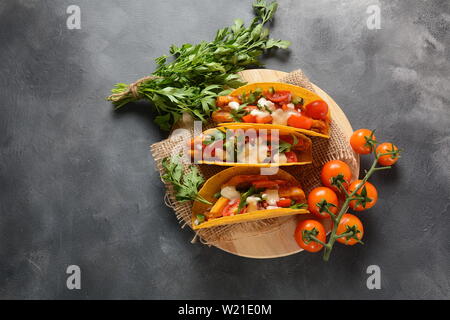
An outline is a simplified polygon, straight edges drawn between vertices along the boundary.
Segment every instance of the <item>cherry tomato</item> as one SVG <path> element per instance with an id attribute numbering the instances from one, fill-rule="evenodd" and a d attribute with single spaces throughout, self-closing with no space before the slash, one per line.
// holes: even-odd
<path id="1" fill-rule="evenodd" d="M 279 91 L 275 91 L 273 94 L 269 93 L 266 94 L 267 99 L 271 100 L 273 102 L 282 104 L 283 103 L 289 103 L 289 102 L 291 98 L 291 94 L 289 91 L 277 90 Z"/>
<path id="2" fill-rule="evenodd" d="M 340 189 L 330 183 L 332 183 L 332 178 L 337 178 L 340 174 L 344 179 L 343 185 L 346 189 L 352 178 L 352 173 L 350 168 L 345 162 L 338 160 L 333 160 L 326 163 L 323 167 L 321 173 L 321 180 L 323 185 L 331 188 L 336 191 L 340 191 Z"/>
<path id="3" fill-rule="evenodd" d="M 396 163 L 399 157 L 400 156 L 393 154 L 395 155 L 385 155 L 378 158 L 378 163 L 383 166 L 390 166 Z M 397 147 L 391 143 L 384 142 L 386 143 L 381 143 L 376 149 L 376 154 L 381 154 L 390 152 L 394 151 L 398 151 Z"/>
<path id="4" fill-rule="evenodd" d="M 336 234 L 339 235 L 348 232 L 347 227 L 351 228 L 355 227 L 354 228 L 359 231 L 356 236 L 360 241 L 363 237 L 364 233 L 364 231 L 362 223 L 359 218 L 351 214 L 346 213 L 342 217 L 338 226 Z M 353 238 L 347 239 L 346 237 L 342 237 L 337 239 L 338 242 L 348 245 L 353 245 L 359 242 L 355 239 Z"/>
<path id="5" fill-rule="evenodd" d="M 375 141 L 376 139 L 375 135 L 373 135 L 373 131 L 366 129 L 360 129 L 355 131 L 352 135 L 350 139 L 350 144 L 352 148 L 356 153 L 361 154 L 368 154 L 372 152 L 372 147 L 370 143 L 370 141 Z"/>
<path id="6" fill-rule="evenodd" d="M 292 202 L 292 200 L 290 199 L 284 199 L 280 200 L 276 202 L 278 207 L 284 207 L 282 208 L 290 207 Z"/>
<path id="7" fill-rule="evenodd" d="M 308 205 L 309 211 L 319 218 L 328 218 L 331 216 L 325 211 L 320 212 L 320 208 L 316 205 L 324 200 L 328 203 L 335 205 L 335 207 L 331 206 L 328 208 L 333 214 L 337 214 L 338 206 L 339 202 L 336 194 L 333 190 L 327 187 L 317 187 L 312 190 L 308 195 Z"/>
<path id="8" fill-rule="evenodd" d="M 315 236 L 319 241 L 326 242 L 326 234 L 324 226 L 319 222 L 315 220 L 305 220 L 299 222 L 296 228 L 294 236 L 297 243 L 301 248 L 307 251 L 312 252 L 317 252 L 322 249 L 323 245 L 312 240 L 309 241 L 303 237 L 303 232 L 308 231 L 315 230 L 316 235 Z"/>
<path id="9" fill-rule="evenodd" d="M 317 100 L 311 102 L 305 106 L 305 114 L 310 117 L 317 120 L 324 120 L 327 118 L 328 110 L 328 106 L 326 102 L 322 100 Z"/>
<path id="10" fill-rule="evenodd" d="M 288 163 L 297 162 L 298 162 L 298 159 L 296 153 L 292 151 L 287 151 L 289 152 L 285 152 L 285 157 L 286 155 L 287 161 Z"/>
<path id="11" fill-rule="evenodd" d="M 238 200 L 230 200 L 227 205 L 223 208 L 222 212 L 222 216 L 228 216 L 236 214 L 239 204 L 240 201 Z"/>
<path id="12" fill-rule="evenodd" d="M 378 199 L 378 194 L 376 188 L 370 182 L 366 182 L 356 193 L 355 195 L 362 195 L 364 187 L 366 188 L 366 196 L 371 199 L 371 200 L 365 203 L 358 203 L 358 200 L 354 200 L 349 202 L 349 207 L 356 211 L 362 211 L 370 208 L 374 206 L 376 203 Z M 349 192 L 352 192 L 357 189 L 362 182 L 362 180 L 355 180 L 355 181 L 351 183 L 348 189 Z"/>
<path id="13" fill-rule="evenodd" d="M 313 121 L 311 118 L 304 115 L 299 114 L 299 115 L 294 114 L 289 117 L 287 122 L 288 126 L 289 126 L 297 128 L 305 129 L 309 130 L 311 127 L 313 123 Z"/>
<path id="14" fill-rule="evenodd" d="M 249 114 L 244 116 L 243 115 L 242 119 L 244 122 L 249 123 L 255 123 L 256 121 L 256 116 Z"/>

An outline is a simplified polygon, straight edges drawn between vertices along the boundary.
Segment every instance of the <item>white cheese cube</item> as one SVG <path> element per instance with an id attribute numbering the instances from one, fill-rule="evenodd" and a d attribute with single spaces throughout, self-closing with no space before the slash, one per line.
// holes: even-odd
<path id="1" fill-rule="evenodd" d="M 277 201 L 279 201 L 279 197 L 278 190 L 276 189 L 268 189 L 270 190 L 266 190 L 267 198 L 266 200 L 269 205 L 272 206 L 276 206 Z"/>
<path id="2" fill-rule="evenodd" d="M 233 109 L 235 110 L 239 109 L 240 105 L 238 102 L 234 101 L 233 101 L 229 103 L 228 106 Z"/>
<path id="3" fill-rule="evenodd" d="M 236 199 L 240 199 L 240 193 L 236 190 L 235 186 L 226 186 L 221 189 L 221 196 L 222 196 L 228 199 L 232 200 Z"/>

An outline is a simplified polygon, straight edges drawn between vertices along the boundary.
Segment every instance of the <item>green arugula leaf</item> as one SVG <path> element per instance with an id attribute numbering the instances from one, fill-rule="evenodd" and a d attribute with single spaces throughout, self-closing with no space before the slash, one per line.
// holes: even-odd
<path id="1" fill-rule="evenodd" d="M 293 143 L 291 144 L 287 142 L 280 140 L 279 145 L 279 153 L 282 153 L 291 151 L 292 147 L 298 144 L 298 139 L 295 135 L 291 135 L 291 136 L 293 139 Z"/>

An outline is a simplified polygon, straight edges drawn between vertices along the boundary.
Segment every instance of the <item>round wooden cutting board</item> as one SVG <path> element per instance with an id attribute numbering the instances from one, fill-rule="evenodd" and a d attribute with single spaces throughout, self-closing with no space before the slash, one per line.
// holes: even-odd
<path id="1" fill-rule="evenodd" d="M 297 224 L 299 220 L 307 219 L 313 217 L 310 215 L 298 215 L 284 218 L 276 227 L 270 229 L 265 232 L 260 232 L 254 233 L 244 232 L 233 235 L 233 240 L 223 240 L 215 244 L 215 246 L 227 252 L 240 256 L 252 258 L 274 258 L 281 257 L 297 253 L 303 250 L 295 242 L 293 235 Z M 353 131 L 349 121 L 341 109 L 332 98 L 316 85 L 312 84 L 315 91 L 329 105 L 332 118 L 341 129 L 349 138 Z M 246 70 L 240 73 L 241 77 L 248 82 L 267 82 L 276 81 L 288 74 L 281 71 L 266 69 L 254 69 L 252 70 Z M 353 170 L 357 175 L 359 172 L 359 159 L 357 159 L 357 167 Z M 331 227 L 329 223 L 324 226 L 329 231 Z"/>

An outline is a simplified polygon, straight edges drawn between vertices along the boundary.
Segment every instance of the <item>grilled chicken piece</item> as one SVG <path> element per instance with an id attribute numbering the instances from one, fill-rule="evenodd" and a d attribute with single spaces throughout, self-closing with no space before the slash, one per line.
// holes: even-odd
<path id="1" fill-rule="evenodd" d="M 254 175 L 239 175 L 231 178 L 228 182 L 223 185 L 226 186 L 239 186 L 245 184 L 252 184 L 250 183 L 254 181 L 265 180 L 269 180 L 268 176 Z"/>
<path id="2" fill-rule="evenodd" d="M 328 131 L 328 125 L 325 121 L 321 120 L 313 120 L 312 127 L 311 125 L 311 130 L 324 134 L 326 134 Z"/>
<path id="3" fill-rule="evenodd" d="M 279 192 L 279 196 L 280 198 L 285 197 L 293 199 L 300 202 L 304 202 L 306 199 L 304 191 L 299 187 L 280 187 Z"/>
<path id="4" fill-rule="evenodd" d="M 225 111 L 221 111 L 217 110 L 212 113 L 212 117 L 213 121 L 217 123 L 232 122 L 234 121 L 232 117 L 230 112 Z"/>

